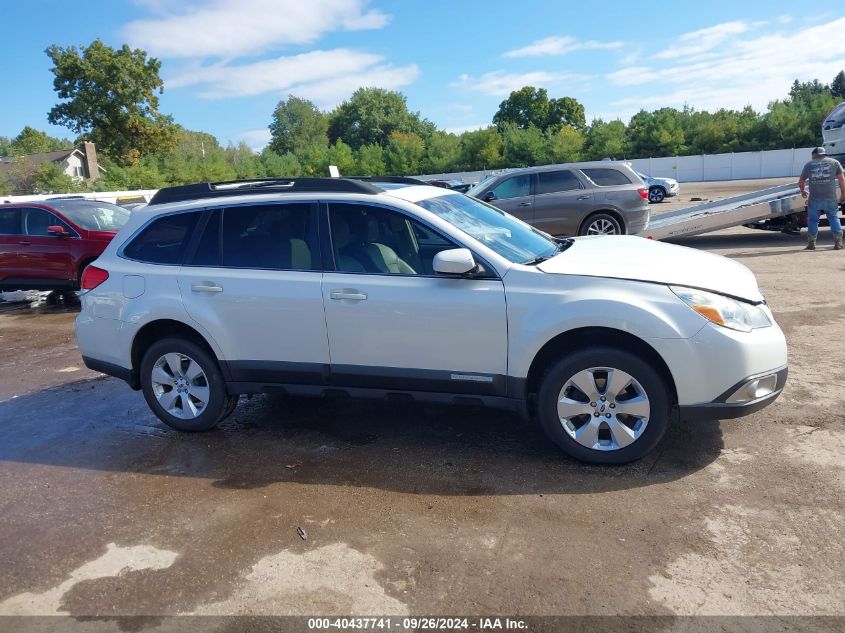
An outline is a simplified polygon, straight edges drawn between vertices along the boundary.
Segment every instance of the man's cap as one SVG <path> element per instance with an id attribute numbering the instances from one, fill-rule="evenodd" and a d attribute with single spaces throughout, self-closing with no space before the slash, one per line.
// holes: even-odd
<path id="1" fill-rule="evenodd" d="M 826 155 L 826 151 L 825 147 L 821 146 L 820 146 L 818 147 L 817 147 L 812 150 L 812 154 L 821 156 Z"/>

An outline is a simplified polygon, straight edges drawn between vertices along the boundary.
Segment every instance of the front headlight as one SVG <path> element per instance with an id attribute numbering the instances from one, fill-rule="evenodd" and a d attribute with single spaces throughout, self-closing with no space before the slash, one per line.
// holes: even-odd
<path id="1" fill-rule="evenodd" d="M 772 324 L 766 312 L 761 307 L 732 299 L 718 294 L 690 288 L 674 286 L 670 286 L 671 290 L 685 303 L 708 320 L 721 326 L 740 331 L 749 332 L 753 329 L 767 327 Z"/>

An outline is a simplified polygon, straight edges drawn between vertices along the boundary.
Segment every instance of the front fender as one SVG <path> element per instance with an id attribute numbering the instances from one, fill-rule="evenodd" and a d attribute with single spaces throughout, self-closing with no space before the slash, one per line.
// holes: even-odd
<path id="1" fill-rule="evenodd" d="M 660 284 L 579 276 L 528 273 L 524 271 L 514 271 L 506 277 L 506 287 L 509 333 L 509 352 L 508 374 L 514 377 L 526 377 L 532 361 L 541 348 L 554 337 L 569 331 L 589 327 L 602 327 L 625 332 L 645 341 L 652 339 L 688 339 L 700 331 L 706 324 L 706 320 L 681 302 L 667 286 Z"/>

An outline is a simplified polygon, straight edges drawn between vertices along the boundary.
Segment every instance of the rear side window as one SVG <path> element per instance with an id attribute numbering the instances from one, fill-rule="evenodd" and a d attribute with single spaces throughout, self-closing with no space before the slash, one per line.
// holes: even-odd
<path id="1" fill-rule="evenodd" d="M 303 203 L 272 205 L 257 205 L 227 208 L 222 211 L 222 229 L 221 233 L 222 265 L 226 267 L 283 270 L 319 270 L 316 231 L 313 221 L 310 204 Z"/>
<path id="2" fill-rule="evenodd" d="M 11 235 L 20 234 L 20 225 L 18 209 L 12 208 L 4 209 L 0 208 L 0 234 Z"/>
<path id="3" fill-rule="evenodd" d="M 156 219 L 149 225 L 125 247 L 123 252 L 125 256 L 131 259 L 151 263 L 176 265 L 182 262 L 186 246 L 201 212 L 192 212 L 166 216 Z"/>
<path id="4" fill-rule="evenodd" d="M 493 190 L 497 199 L 501 200 L 528 196 L 530 193 L 530 175 L 521 175 L 508 178 L 497 185 Z"/>
<path id="5" fill-rule="evenodd" d="M 557 192 L 576 190 L 581 188 L 580 180 L 569 170 L 560 171 L 538 172 L 538 195 Z"/>
<path id="6" fill-rule="evenodd" d="M 599 186 L 610 186 L 631 184 L 631 180 L 619 170 L 607 168 L 587 168 L 581 170 L 592 182 Z"/>
<path id="7" fill-rule="evenodd" d="M 213 267 L 220 266 L 221 262 L 220 245 L 220 220 L 222 213 L 220 210 L 209 211 L 209 219 L 201 235 L 189 264 L 196 266 L 208 266 Z"/>

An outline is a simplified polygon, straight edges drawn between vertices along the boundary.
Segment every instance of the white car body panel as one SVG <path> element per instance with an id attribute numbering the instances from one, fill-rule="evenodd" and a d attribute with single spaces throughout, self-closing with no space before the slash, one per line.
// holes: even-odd
<path id="1" fill-rule="evenodd" d="M 572 246 L 561 254 L 539 265 L 544 272 L 631 280 L 684 286 L 713 291 L 755 302 L 763 300 L 753 274 L 748 268 L 737 262 L 721 256 L 681 246 L 646 239 L 634 236 L 596 236 L 578 238 Z"/>
<path id="2" fill-rule="evenodd" d="M 452 371 L 503 375 L 507 374 L 507 352 L 508 330 L 504 290 L 501 280 L 492 280 L 337 273 L 325 273 L 323 281 L 323 295 L 333 364 L 346 365 Z M 366 294 L 366 300 L 333 299 L 332 294 L 345 291 Z"/>

